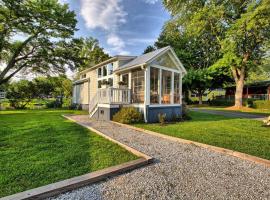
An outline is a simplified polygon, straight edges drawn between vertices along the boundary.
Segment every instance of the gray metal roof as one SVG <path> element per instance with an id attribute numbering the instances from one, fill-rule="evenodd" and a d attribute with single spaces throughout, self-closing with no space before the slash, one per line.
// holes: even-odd
<path id="1" fill-rule="evenodd" d="M 121 66 L 116 70 L 114 71 L 116 71 L 128 68 L 134 66 L 146 63 L 150 60 L 158 55 L 164 51 L 165 51 L 171 47 L 169 46 L 159 49 L 156 50 L 149 53 L 147 53 L 137 57 L 131 61 L 122 66 Z"/>

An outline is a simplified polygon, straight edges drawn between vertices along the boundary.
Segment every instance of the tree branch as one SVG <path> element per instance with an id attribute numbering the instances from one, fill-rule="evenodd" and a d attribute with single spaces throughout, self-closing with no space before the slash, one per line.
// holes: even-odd
<path id="1" fill-rule="evenodd" d="M 36 37 L 39 33 L 35 33 L 37 34 L 32 35 L 29 37 L 20 45 L 19 46 L 15 51 L 8 64 L 5 69 L 1 72 L 0 77 L 0 83 L 3 78 L 4 80 L 4 76 L 9 72 L 9 70 L 13 68 L 16 62 L 16 57 L 20 54 L 22 50 L 32 39 Z"/>
<path id="2" fill-rule="evenodd" d="M 27 65 L 27 62 L 26 62 L 19 67 L 12 73 L 8 76 L 6 78 L 0 79 L 0 84 L 1 84 L 5 83 L 17 73 Z"/>

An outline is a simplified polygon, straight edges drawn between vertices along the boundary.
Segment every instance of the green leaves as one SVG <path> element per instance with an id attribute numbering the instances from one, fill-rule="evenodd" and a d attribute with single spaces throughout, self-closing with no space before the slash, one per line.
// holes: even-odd
<path id="1" fill-rule="evenodd" d="M 65 43 L 70 43 L 70 38 L 72 38 L 75 30 L 76 30 L 76 20 L 74 11 L 70 11 L 67 4 L 63 5 L 56 0 L 19 0 L 15 1 L 11 0 L 0 0 L 0 6 L 0 62 L 6 65 L 4 69 L 0 74 L 0 84 L 7 81 L 18 72 L 23 71 L 26 73 L 33 72 L 44 73 L 49 74 L 53 72 L 61 73 L 65 73 L 65 64 L 74 68 L 76 60 L 72 56 L 70 60 L 64 52 L 63 45 Z M 21 37 L 15 37 L 19 35 Z"/>

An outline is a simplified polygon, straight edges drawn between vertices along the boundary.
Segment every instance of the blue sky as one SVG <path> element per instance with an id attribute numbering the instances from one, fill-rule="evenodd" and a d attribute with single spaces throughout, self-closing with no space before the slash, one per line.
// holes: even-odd
<path id="1" fill-rule="evenodd" d="M 75 36 L 79 37 L 82 36 L 84 37 L 91 36 L 99 40 L 101 45 L 111 56 L 116 55 L 140 55 L 147 46 L 153 44 L 158 36 L 165 21 L 169 20 L 169 15 L 162 5 L 161 0 L 58 0 L 62 3 L 69 3 L 70 9 L 76 11 L 78 23 L 77 28 L 80 30 L 76 32 Z"/>

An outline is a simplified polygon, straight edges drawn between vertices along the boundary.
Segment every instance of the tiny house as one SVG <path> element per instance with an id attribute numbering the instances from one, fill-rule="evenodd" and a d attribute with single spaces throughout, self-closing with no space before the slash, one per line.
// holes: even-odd
<path id="1" fill-rule="evenodd" d="M 168 46 L 140 56 L 126 56 L 118 55 L 94 66 L 79 73 L 80 78 L 73 83 L 73 103 L 82 107 L 82 109 L 88 110 L 90 117 L 105 120 L 111 120 L 113 115 L 123 106 L 129 106 L 136 107 L 139 111 L 143 113 L 145 122 L 154 122 L 158 121 L 158 114 L 162 113 L 166 114 L 166 118 L 169 120 L 176 116 L 180 116 L 182 112 L 182 78 L 187 73 L 185 69 L 172 48 Z"/>

